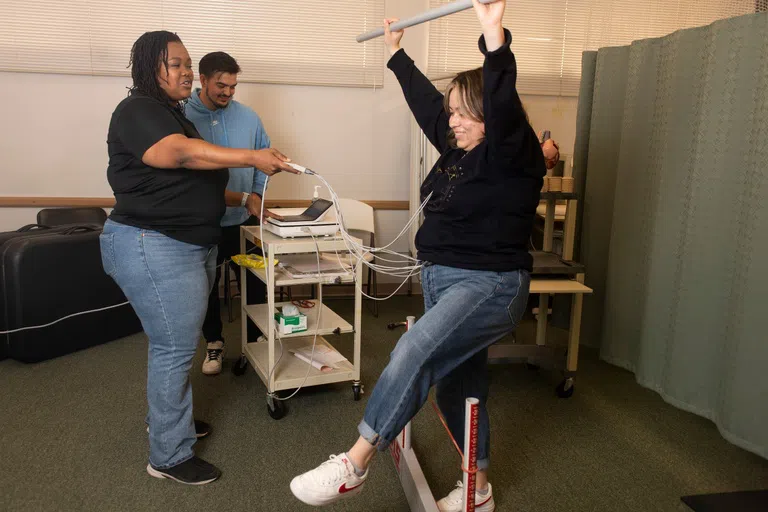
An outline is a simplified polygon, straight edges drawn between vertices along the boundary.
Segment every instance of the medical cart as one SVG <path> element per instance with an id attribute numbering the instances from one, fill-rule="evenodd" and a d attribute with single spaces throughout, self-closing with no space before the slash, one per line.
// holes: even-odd
<path id="1" fill-rule="evenodd" d="M 233 372 L 241 374 L 249 362 L 265 384 L 268 391 L 267 402 L 269 415 L 278 420 L 285 414 L 284 402 L 273 397 L 272 393 L 309 386 L 351 381 L 354 400 L 359 400 L 361 392 L 360 370 L 361 350 L 361 287 L 355 285 L 354 306 L 354 325 L 350 324 L 322 302 L 322 284 L 348 284 L 361 283 L 363 266 L 359 264 L 341 276 L 325 276 L 316 274 L 308 277 L 292 277 L 274 263 L 281 255 L 307 253 L 331 253 L 348 254 L 348 249 L 341 236 L 283 238 L 264 230 L 263 235 L 259 226 L 241 226 L 240 253 L 246 254 L 249 241 L 263 250 L 266 268 L 253 268 L 241 266 L 241 289 L 242 355 Z M 290 334 L 280 334 L 274 316 L 278 309 L 292 302 L 275 302 L 275 288 L 310 284 L 316 287 L 315 298 L 309 301 L 296 301 L 305 306 L 310 302 L 313 307 L 299 307 L 300 313 L 307 315 L 307 331 Z M 351 333 L 355 337 L 352 358 L 336 363 L 334 368 L 320 370 L 295 356 L 291 351 L 311 347 L 317 334 L 316 349 L 317 353 L 324 349 L 336 350 L 330 342 L 337 336 Z M 252 272 L 267 285 L 267 304 L 247 304 L 247 272 Z M 254 322 L 263 334 L 259 341 L 251 342 L 247 339 L 247 318 Z"/>

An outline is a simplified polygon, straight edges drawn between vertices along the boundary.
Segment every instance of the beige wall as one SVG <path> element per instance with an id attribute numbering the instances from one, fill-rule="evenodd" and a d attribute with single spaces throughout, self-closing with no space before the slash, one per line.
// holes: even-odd
<path id="1" fill-rule="evenodd" d="M 375 89 L 240 84 L 236 98 L 255 109 L 262 118 L 275 146 L 296 161 L 321 173 L 341 197 L 408 201 L 410 115 L 399 88 L 389 71 L 385 70 L 384 88 Z M 110 116 L 115 106 L 125 96 L 130 78 L 8 73 L 0 73 L 0 88 L 5 96 L 3 121 L 0 125 L 0 196 L 112 196 L 105 174 L 107 159 L 105 143 Z M 575 134 L 576 98 L 525 96 L 524 102 L 535 129 L 551 129 L 563 153 L 571 153 Z M 275 198 L 309 198 L 318 181 L 310 177 L 281 175 L 274 178 L 266 196 Z M 408 220 L 407 211 L 377 212 L 377 240 L 388 244 Z M 402 44 L 423 70 L 426 54 L 426 30 L 421 26 L 408 29 Z M 0 231 L 10 230 L 34 221 L 36 209 L 0 208 Z M 426 0 L 386 0 L 386 15 L 404 18 L 426 9 Z M 403 239 L 393 248 L 407 251 L 407 242 Z"/>

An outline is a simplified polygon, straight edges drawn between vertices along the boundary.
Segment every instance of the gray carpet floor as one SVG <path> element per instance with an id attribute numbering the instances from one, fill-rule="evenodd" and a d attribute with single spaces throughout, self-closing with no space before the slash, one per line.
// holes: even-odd
<path id="1" fill-rule="evenodd" d="M 355 403 L 349 383 L 304 389 L 288 403 L 288 416 L 276 422 L 266 412 L 264 385 L 250 366 L 244 376 L 236 377 L 229 371 L 239 352 L 239 321 L 224 324 L 228 340 L 224 373 L 214 377 L 203 376 L 199 370 L 203 355 L 202 341 L 193 372 L 196 416 L 213 423 L 213 435 L 195 445 L 198 454 L 222 468 L 223 478 L 209 486 L 191 487 L 149 477 L 145 470 L 148 446 L 145 426 L 146 337 L 140 334 L 32 366 L 8 360 L 0 362 L 0 456 L 0 511 L 150 511 L 159 510 L 298 511 L 310 509 L 293 498 L 288 487 L 291 478 L 352 445 L 368 394 Z M 560 400 L 553 392 L 559 376 L 546 370 L 532 371 L 519 364 L 491 366 L 492 470 L 490 474 L 498 511 L 686 511 L 679 499 L 682 495 L 768 488 L 768 462 L 725 441 L 711 422 L 668 405 L 656 394 L 637 385 L 632 374 L 600 361 L 595 353 L 583 349 L 573 398 Z M 446 494 L 460 477 L 460 460 L 430 406 L 425 406 L 414 420 L 414 445 L 436 498 Z M 364 310 L 362 361 L 363 382 L 370 393 L 401 331 L 388 331 L 385 324 L 422 311 L 420 297 L 399 297 L 381 304 L 378 320 Z M 388 453 L 378 456 L 364 493 L 327 510 L 386 512 L 409 510 Z M 352 301 L 339 299 L 327 302 L 344 317 L 352 317 Z M 343 352 L 351 350 L 351 336 L 346 335 L 335 345 Z"/>

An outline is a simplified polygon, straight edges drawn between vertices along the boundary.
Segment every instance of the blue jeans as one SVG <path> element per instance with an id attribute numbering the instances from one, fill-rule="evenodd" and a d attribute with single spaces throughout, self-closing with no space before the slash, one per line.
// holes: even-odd
<path id="1" fill-rule="evenodd" d="M 149 461 L 154 468 L 163 469 L 185 462 L 194 455 L 192 447 L 196 439 L 192 409 L 192 390 L 189 374 L 196 348 L 201 336 L 201 329 L 207 306 L 208 295 L 214 278 L 217 247 L 203 247 L 181 242 L 156 232 L 133 227 L 107 220 L 100 238 L 102 261 L 105 272 L 119 285 L 136 312 L 149 339 L 147 391 L 150 454 Z"/>
<path id="2" fill-rule="evenodd" d="M 489 466 L 490 430 L 486 406 L 489 385 L 487 363 L 488 347 L 513 330 L 523 316 L 527 302 L 530 280 L 527 270 L 499 272 L 470 270 L 426 264 L 421 273 L 426 313 L 400 339 L 390 356 L 390 360 L 376 384 L 358 429 L 362 436 L 382 452 L 426 402 L 431 385 L 436 384 L 437 403 L 454 438 L 463 450 L 465 399 L 472 396 L 480 400 L 477 463 L 479 470 Z"/>

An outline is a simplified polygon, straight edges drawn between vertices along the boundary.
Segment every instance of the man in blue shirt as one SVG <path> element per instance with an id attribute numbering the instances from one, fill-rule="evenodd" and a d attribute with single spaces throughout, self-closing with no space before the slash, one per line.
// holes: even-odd
<path id="1" fill-rule="evenodd" d="M 208 142 L 232 148 L 261 149 L 270 147 L 270 140 L 258 115 L 250 108 L 233 99 L 240 69 L 234 58 L 223 52 L 215 52 L 204 55 L 199 64 L 199 76 L 202 88 L 194 90 L 185 107 L 186 117 L 193 122 L 202 137 Z M 240 225 L 258 225 L 262 198 L 267 175 L 252 167 L 246 168 L 230 168 L 226 194 L 240 199 L 240 207 L 228 207 L 221 223 L 223 230 L 222 240 L 218 247 L 218 265 L 240 252 Z M 209 297 L 208 308 L 203 327 L 203 333 L 207 343 L 207 354 L 202 367 L 203 374 L 214 375 L 221 372 L 224 341 L 222 327 L 218 286 L 221 274 L 221 265 L 217 269 L 215 284 Z M 249 272 L 247 287 L 248 303 L 264 303 L 266 294 L 265 284 Z M 257 327 L 248 319 L 248 341 L 255 341 L 260 334 Z M 240 273 L 234 264 L 229 263 L 234 267 L 239 286 Z"/>

